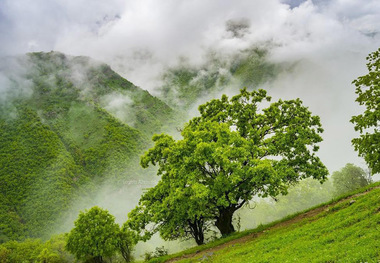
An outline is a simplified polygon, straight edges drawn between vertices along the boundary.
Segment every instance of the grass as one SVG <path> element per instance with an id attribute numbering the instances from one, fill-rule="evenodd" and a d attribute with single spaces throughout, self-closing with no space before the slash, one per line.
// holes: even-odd
<path id="1" fill-rule="evenodd" d="M 380 183 L 375 183 L 317 206 L 266 225 L 262 225 L 255 229 L 233 234 L 228 237 L 174 254 L 152 260 L 149 262 L 163 262 L 188 255 L 193 256 L 182 260 L 178 262 L 197 262 L 201 261 L 214 262 L 379 262 L 380 258 L 380 189 L 373 187 L 380 186 Z M 319 208 L 320 212 L 314 215 L 294 222 L 289 221 L 307 212 L 311 212 Z M 230 245 L 226 244 L 231 241 L 257 232 L 257 237 L 249 238 L 244 242 L 237 241 Z M 371 187 L 375 189 L 364 195 L 348 198 L 353 195 L 368 191 Z M 355 200 L 354 204 L 349 202 Z"/>

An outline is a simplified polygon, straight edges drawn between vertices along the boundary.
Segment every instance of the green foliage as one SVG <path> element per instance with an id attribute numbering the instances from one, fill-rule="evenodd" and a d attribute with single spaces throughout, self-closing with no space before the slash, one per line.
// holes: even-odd
<path id="1" fill-rule="evenodd" d="M 367 64 L 368 74 L 357 78 L 353 83 L 356 87 L 356 93 L 358 96 L 356 100 L 359 104 L 366 107 L 364 113 L 352 117 L 351 122 L 355 124 L 355 130 L 361 133 L 360 137 L 352 139 L 352 143 L 359 155 L 364 158 L 368 165 L 372 170 L 373 173 L 379 173 L 380 171 L 380 107 L 380 49 L 368 55 L 367 59 L 368 63 Z"/>
<path id="2" fill-rule="evenodd" d="M 124 224 L 122 228 L 120 230 L 118 240 L 118 245 L 119 251 L 125 262 L 131 262 L 133 261 L 133 257 L 132 253 L 135 245 L 136 245 L 138 241 L 138 237 L 136 236 L 135 232 L 130 230 L 127 224 Z"/>
<path id="3" fill-rule="evenodd" d="M 15 241 L 11 241 L 4 243 L 0 245 L 0 262 L 4 263 L 23 262 L 53 263 L 60 263 L 73 262 L 74 260 L 73 256 L 63 249 L 65 243 L 64 236 L 55 236 L 48 241 L 44 243 L 38 239 L 27 239 L 21 242 Z"/>
<path id="4" fill-rule="evenodd" d="M 350 163 L 349 163 L 339 171 L 333 172 L 332 177 L 334 187 L 337 195 L 341 195 L 352 191 L 367 185 L 371 183 L 371 179 L 362 168 L 356 166 Z"/>
<path id="5" fill-rule="evenodd" d="M 147 240 L 155 233 L 159 231 L 162 238 L 166 240 L 174 240 L 180 238 L 188 239 L 193 237 L 198 244 L 202 244 L 204 240 L 203 232 L 209 227 L 205 217 L 209 215 L 206 209 L 200 209 L 208 206 L 205 194 L 208 192 L 202 192 L 203 188 L 200 184 L 200 188 L 193 187 L 183 188 L 184 180 L 172 180 L 170 183 L 165 180 L 161 180 L 158 185 L 148 190 L 140 199 L 140 206 L 131 211 L 128 215 L 129 220 L 127 222 L 130 228 L 142 233 L 142 240 Z M 151 222 L 156 223 L 156 227 L 149 230 L 145 229 Z M 175 195 L 170 194 L 174 189 Z"/>
<path id="6" fill-rule="evenodd" d="M 118 246 L 118 237 L 119 227 L 115 222 L 113 216 L 108 213 L 107 211 L 95 206 L 89 210 L 80 213 L 78 219 L 74 222 L 75 226 L 68 235 L 66 249 L 75 255 L 78 260 L 95 260 L 95 262 L 103 262 L 103 257 L 110 257 L 116 253 Z"/>
<path id="7" fill-rule="evenodd" d="M 141 159 L 141 166 L 146 167 L 150 164 L 158 166 L 158 175 L 162 175 L 160 182 L 143 195 L 138 206 L 129 215 L 129 224 L 132 229 L 139 231 L 143 239 L 149 238 L 157 230 L 164 239 L 171 239 L 193 237 L 198 244 L 202 244 L 205 232 L 212 221 L 223 235 L 235 232 L 232 223 L 233 214 L 256 195 L 263 197 L 286 194 L 288 186 L 308 177 L 324 181 L 328 172 L 315 153 L 319 148 L 315 145 L 323 139 L 318 135 L 323 131 L 318 117 L 312 115 L 299 99 L 288 101 L 280 100 L 264 108 L 260 104 L 271 99 L 264 90 L 249 92 L 244 88 L 240 94 L 229 99 L 224 95 L 220 100 L 213 100 L 199 107 L 201 116 L 192 119 L 182 132 L 183 139 L 176 141 L 168 135 L 157 135 L 153 137 L 155 144 Z M 155 224 L 150 232 L 145 228 L 151 223 Z"/>
<path id="8" fill-rule="evenodd" d="M 137 162 L 139 157 L 149 145 L 148 138 L 155 132 L 165 128 L 165 120 L 170 119 L 173 112 L 168 106 L 145 91 L 137 87 L 117 74 L 108 66 L 84 57 L 72 57 L 56 52 L 43 53 L 39 52 L 15 59 L 23 73 L 15 79 L 12 72 L 3 72 L 9 79 L 13 96 L 9 96 L 6 102 L 0 104 L 0 200 L 0 244 L 9 240 L 22 240 L 27 237 L 40 237 L 45 238 L 54 231 L 57 219 L 62 218 L 63 214 L 78 192 L 82 195 L 98 191 L 97 187 L 106 179 L 118 185 L 126 179 L 126 173 L 131 179 L 137 174 L 133 164 Z M 113 105 L 113 100 L 122 97 L 128 98 L 128 108 L 121 108 L 122 116 L 117 115 L 109 105 Z M 124 114 L 130 116 L 132 121 L 128 122 L 123 119 Z"/>
<path id="9" fill-rule="evenodd" d="M 0 187 L 3 198 L 0 199 L 1 218 L 0 229 L 1 234 L 11 239 L 19 239 L 25 236 L 36 237 L 49 230 L 49 226 L 55 218 L 59 217 L 67 202 L 67 197 L 71 195 L 71 189 L 76 185 L 72 179 L 79 173 L 79 169 L 75 164 L 73 160 L 66 152 L 64 146 L 55 133 L 51 131 L 47 125 L 43 124 L 34 111 L 21 107 L 18 112 L 19 116 L 14 120 L 0 120 L 0 131 L 2 135 L 0 139 L 0 176 L 2 183 Z"/>
<path id="10" fill-rule="evenodd" d="M 156 247 L 156 248 L 154 252 L 146 252 L 144 255 L 144 261 L 149 261 L 149 263 L 152 259 L 166 256 L 167 254 L 168 256 L 168 250 L 164 248 L 164 246 L 160 247 Z"/>
<path id="11" fill-rule="evenodd" d="M 10 241 L 1 245 L 3 251 L 7 251 L 6 255 L 4 258 L 9 262 L 30 262 L 37 261 L 40 253 L 43 249 L 43 244 L 41 240 L 35 239 L 28 239 L 23 242 L 20 243 L 16 241 Z"/>
<path id="12" fill-rule="evenodd" d="M 95 206 L 88 211 L 81 212 L 75 222 L 75 226 L 67 236 L 66 249 L 75 255 L 77 259 L 86 261 L 103 262 L 106 257 L 111 259 L 116 254 L 120 254 L 125 262 L 132 262 L 133 260 L 132 252 L 138 240 L 136 234 L 128 228 L 128 227 L 125 223 L 121 229 L 115 222 L 114 217 L 105 210 Z"/>

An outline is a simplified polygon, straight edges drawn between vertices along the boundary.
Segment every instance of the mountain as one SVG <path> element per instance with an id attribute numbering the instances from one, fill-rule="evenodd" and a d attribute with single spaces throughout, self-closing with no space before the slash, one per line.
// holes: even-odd
<path id="1" fill-rule="evenodd" d="M 235 93 L 244 86 L 252 89 L 274 78 L 279 67 L 267 61 L 267 51 L 253 47 L 228 55 L 212 51 L 205 53 L 205 62 L 200 65 L 195 65 L 182 61 L 176 66 L 167 69 L 162 76 L 162 85 L 156 92 L 160 94 L 160 98 L 155 97 L 117 74 L 108 65 L 84 56 L 70 56 L 57 52 L 45 52 L 31 53 L 23 56 L 3 58 L 0 65 L 0 181 L 0 243 L 9 240 L 21 240 L 28 237 L 48 237 L 58 223 L 57 219 L 66 218 L 65 212 L 75 200 L 85 197 L 91 198 L 91 193 L 96 193 L 104 182 L 110 183 L 117 187 L 125 184 L 126 180 L 133 180 L 140 176 L 139 157 L 151 144 L 151 136 L 155 133 L 171 131 L 174 126 L 187 120 L 197 105 L 218 96 L 227 89 Z M 153 169 L 143 174 L 154 174 Z"/>
<path id="2" fill-rule="evenodd" d="M 227 91 L 232 91 L 236 93 L 243 87 L 250 89 L 256 88 L 261 85 L 274 79 L 278 72 L 289 68 L 289 65 L 286 66 L 272 63 L 268 59 L 268 51 L 264 48 L 252 46 L 252 47 L 240 50 L 230 54 L 224 54 L 223 52 L 210 50 L 204 54 L 204 62 L 199 64 L 193 64 L 187 58 L 182 58 L 177 65 L 167 69 L 162 76 L 161 96 L 168 105 L 179 110 L 187 110 L 192 107 L 196 106 L 216 97 Z"/>
<path id="3" fill-rule="evenodd" d="M 73 199 L 87 191 L 95 191 L 102 181 L 111 180 L 116 185 L 136 175 L 139 157 L 151 144 L 150 138 L 153 133 L 163 131 L 174 117 L 175 112 L 162 101 L 118 75 L 109 66 L 86 57 L 75 57 L 56 52 L 45 53 L 41 52 L 14 58 L 6 58 L 0 66 L 0 155 L 0 233 L 0 243 L 12 239 L 19 240 L 28 237 L 42 237 L 52 229 L 57 219 L 63 216 L 65 210 Z"/>

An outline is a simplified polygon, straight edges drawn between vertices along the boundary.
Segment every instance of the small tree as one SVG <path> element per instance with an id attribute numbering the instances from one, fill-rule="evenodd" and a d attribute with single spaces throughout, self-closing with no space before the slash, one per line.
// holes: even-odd
<path id="1" fill-rule="evenodd" d="M 186 187 L 188 177 L 182 177 L 177 175 L 173 175 L 172 179 L 163 179 L 154 187 L 150 189 L 141 197 L 139 206 L 138 206 L 128 214 L 128 219 L 127 223 L 129 227 L 139 232 L 142 240 L 148 240 L 154 233 L 159 232 L 161 237 L 165 240 L 175 240 L 179 238 L 186 239 L 193 238 L 198 245 L 204 244 L 205 238 L 205 232 L 210 224 L 208 220 L 211 220 L 210 211 L 211 207 L 207 203 L 207 192 L 202 184 L 196 184 Z M 175 142 L 168 138 L 170 142 Z"/>
<path id="2" fill-rule="evenodd" d="M 38 262 L 43 263 L 56 263 L 60 262 L 60 259 L 58 254 L 51 251 L 50 252 L 48 248 L 44 248 L 40 253 L 38 256 Z"/>
<path id="3" fill-rule="evenodd" d="M 372 182 L 363 169 L 354 165 L 354 164 L 349 163 L 339 171 L 335 171 L 332 175 L 333 184 L 337 195 L 343 194 L 354 190 L 367 185 Z"/>
<path id="4" fill-rule="evenodd" d="M 182 131 L 182 139 L 177 141 L 167 135 L 157 135 L 152 138 L 155 144 L 141 159 L 142 166 L 157 165 L 161 179 L 157 186 L 151 189 L 141 197 L 139 206 L 129 214 L 129 223 L 132 228 L 145 234 L 159 230 L 162 237 L 183 237 L 187 232 L 191 235 L 202 233 L 211 221 L 224 236 L 235 231 L 232 221 L 234 212 L 240 208 L 256 195 L 263 197 L 287 193 L 288 186 L 308 177 L 324 181 L 329 173 L 315 153 L 318 149 L 317 143 L 323 140 L 319 135 L 323 130 L 318 116 L 313 116 L 299 99 L 286 101 L 280 100 L 265 107 L 271 99 L 264 90 L 249 92 L 244 88 L 240 94 L 229 99 L 225 95 L 220 99 L 211 101 L 199 107 L 201 116 L 192 119 Z M 150 224 L 152 231 L 146 231 Z"/>
<path id="5" fill-rule="evenodd" d="M 360 105 L 364 105 L 366 108 L 363 114 L 352 117 L 351 122 L 355 124 L 355 130 L 360 132 L 361 134 L 359 138 L 354 138 L 352 141 L 353 146 L 360 156 L 364 158 L 373 174 L 380 172 L 380 48 L 378 50 L 368 55 L 367 60 L 368 61 L 367 66 L 369 73 L 354 80 L 353 83 L 356 87 L 356 93 L 358 96 L 356 100 Z"/>
<path id="6" fill-rule="evenodd" d="M 115 218 L 107 211 L 96 206 L 85 212 L 80 212 L 78 219 L 74 223 L 75 227 L 69 232 L 67 239 L 66 249 L 73 254 L 80 260 L 92 261 L 98 263 L 104 262 L 104 257 L 109 257 L 115 254 L 118 248 L 118 239 L 119 227 L 115 222 Z"/>
<path id="7" fill-rule="evenodd" d="M 133 258 L 132 254 L 134 247 L 137 243 L 138 239 L 137 235 L 132 231 L 129 228 L 127 224 L 124 224 L 122 228 L 121 228 L 119 232 L 118 243 L 119 250 L 122 256 L 126 262 L 132 262 Z"/>

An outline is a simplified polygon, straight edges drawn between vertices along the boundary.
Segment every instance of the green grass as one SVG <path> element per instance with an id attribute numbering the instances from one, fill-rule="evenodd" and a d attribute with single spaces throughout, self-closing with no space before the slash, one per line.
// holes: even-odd
<path id="1" fill-rule="evenodd" d="M 192 248 L 179 253 L 155 259 L 149 262 L 164 262 L 170 259 L 204 251 L 252 233 L 259 233 L 259 236 L 245 243 L 238 243 L 210 253 L 200 253 L 196 256 L 188 259 L 184 259 L 178 262 L 198 262 L 202 260 L 209 262 L 378 262 L 380 258 L 380 188 L 374 189 L 367 194 L 345 200 L 348 196 L 363 192 L 380 184 L 376 183 L 339 197 L 329 202 L 285 218 L 267 225 L 263 225 L 255 229 L 233 234 L 226 238 L 217 240 L 208 244 Z M 282 227 L 272 227 L 279 223 L 287 221 L 306 212 L 329 204 L 329 208 L 316 215 Z M 356 202 L 349 204 L 352 199 Z"/>

